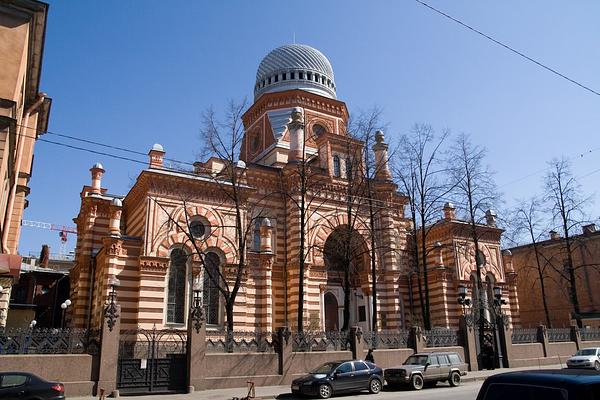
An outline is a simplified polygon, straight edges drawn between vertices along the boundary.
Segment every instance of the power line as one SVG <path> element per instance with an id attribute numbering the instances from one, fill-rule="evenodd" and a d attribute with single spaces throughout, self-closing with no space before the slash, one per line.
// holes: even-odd
<path id="1" fill-rule="evenodd" d="M 569 77 L 546 65 L 536 60 L 500 41 L 459 20 L 440 10 L 428 4 L 421 0 L 414 0 L 418 3 L 449 19 L 474 32 L 516 54 L 523 58 L 556 75 L 582 88 L 596 95 L 600 96 L 600 92 L 596 91 L 585 85 Z"/>

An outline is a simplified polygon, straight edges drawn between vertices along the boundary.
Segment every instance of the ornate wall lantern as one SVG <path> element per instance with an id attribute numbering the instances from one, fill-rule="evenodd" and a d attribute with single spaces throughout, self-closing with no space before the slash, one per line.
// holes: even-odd
<path id="1" fill-rule="evenodd" d="M 108 283 L 111 289 L 109 293 L 109 299 L 104 311 L 104 316 L 106 320 L 110 331 L 112 332 L 117 319 L 119 317 L 117 305 L 116 300 L 117 295 L 116 288 L 120 285 L 120 281 L 114 276 L 110 278 Z"/>

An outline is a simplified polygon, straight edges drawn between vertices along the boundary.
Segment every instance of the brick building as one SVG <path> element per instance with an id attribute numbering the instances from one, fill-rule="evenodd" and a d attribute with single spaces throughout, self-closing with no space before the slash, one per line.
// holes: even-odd
<path id="1" fill-rule="evenodd" d="M 330 62 L 320 51 L 305 45 L 286 45 L 272 51 L 260 63 L 254 88 L 254 102 L 243 115 L 244 137 L 239 156 L 241 162 L 234 167 L 217 158 L 196 164 L 193 171 L 174 170 L 165 166 L 165 149 L 157 144 L 149 151 L 149 166 L 140 173 L 135 184 L 125 196 L 110 195 L 100 182 L 105 171 L 100 163 L 91 168 L 92 182 L 81 191 L 81 209 L 76 219 L 78 234 L 75 265 L 71 273 L 72 322 L 77 327 L 100 325 L 102 309 L 110 290 L 109 279 L 117 276 L 122 328 L 178 327 L 185 324 L 194 282 L 201 282 L 208 329 L 220 328 L 224 323 L 223 300 L 215 290 L 202 264 L 209 263 L 228 277 L 239 258 L 235 229 L 235 211 L 230 198 L 224 195 L 219 177 L 228 172 L 227 168 L 243 169 L 243 221 L 255 220 L 256 224 L 248 233 L 247 264 L 234 309 L 235 328 L 239 330 L 269 330 L 296 323 L 299 294 L 299 250 L 300 224 L 297 197 L 272 194 L 281 192 L 297 193 L 298 180 L 293 178 L 299 164 L 305 161 L 320 189 L 311 191 L 306 236 L 307 262 L 303 285 L 305 322 L 320 330 L 339 330 L 344 318 L 343 272 L 332 255 L 340 236 L 350 231 L 353 248 L 358 249 L 352 259 L 351 285 L 348 305 L 350 324 L 360 326 L 364 331 L 403 328 L 410 324 L 409 302 L 413 291 L 409 283 L 408 221 L 404 216 L 404 206 L 407 200 L 392 181 L 384 134 L 378 131 L 370 149 L 347 133 L 348 112 L 345 104 L 336 98 L 336 85 Z M 460 310 L 456 301 L 458 282 L 468 282 L 474 267 L 473 260 L 457 253 L 467 239 L 459 231 L 440 227 L 438 240 L 451 246 L 457 259 L 431 274 L 435 297 L 434 320 L 442 326 L 457 328 Z M 357 203 L 349 221 L 347 214 L 348 190 L 354 172 L 366 168 L 359 161 L 364 151 L 373 151 L 376 172 L 369 181 L 378 212 L 370 214 L 366 203 Z M 506 285 L 512 299 L 508 311 L 516 310 L 515 291 L 505 274 L 499 251 L 500 230 L 482 225 L 481 229 L 489 230 L 490 273 L 496 282 Z M 188 237 L 174 222 L 187 226 L 202 250 L 203 263 L 194 252 Z M 374 253 L 378 326 L 372 327 L 373 293 L 372 258 Z M 449 219 L 447 227 L 461 225 L 454 217 Z"/>

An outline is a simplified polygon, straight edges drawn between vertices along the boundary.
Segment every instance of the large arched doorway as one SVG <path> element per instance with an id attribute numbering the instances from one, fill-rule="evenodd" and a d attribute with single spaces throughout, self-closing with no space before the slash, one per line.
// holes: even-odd
<path id="1" fill-rule="evenodd" d="M 325 329 L 335 325 L 337 319 L 339 329 L 347 330 L 352 326 L 358 325 L 364 330 L 370 330 L 370 297 L 365 293 L 370 293 L 369 270 L 369 252 L 365 240 L 355 229 L 351 229 L 348 225 L 342 225 L 334 229 L 325 242 L 323 252 L 327 276 L 327 293 L 333 297 L 337 304 L 341 304 L 341 312 L 334 316 L 332 310 L 329 315 L 325 308 Z M 326 308 L 328 299 L 324 298 Z"/>
<path id="2" fill-rule="evenodd" d="M 327 332 L 339 330 L 339 324 L 338 303 L 336 297 L 333 293 L 329 292 L 324 295 L 325 319 L 325 329 Z"/>

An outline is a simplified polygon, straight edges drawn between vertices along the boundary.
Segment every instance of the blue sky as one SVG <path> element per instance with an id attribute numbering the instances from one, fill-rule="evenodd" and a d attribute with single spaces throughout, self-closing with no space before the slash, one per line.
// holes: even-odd
<path id="1" fill-rule="evenodd" d="M 334 69 L 338 98 L 346 102 L 351 112 L 378 106 L 384 109 L 383 119 L 390 124 L 385 136 L 392 138 L 409 131 L 413 123 L 429 123 L 436 128 L 471 134 L 474 142 L 488 148 L 488 162 L 497 173 L 496 180 L 509 206 L 515 198 L 523 198 L 541 192 L 543 171 L 549 159 L 562 156 L 573 157 L 573 166 L 586 194 L 593 195 L 600 185 L 600 98 L 532 64 L 413 1 L 309 1 L 295 2 L 267 1 L 82 1 L 59 0 L 50 2 L 41 89 L 53 98 L 49 130 L 145 152 L 155 143 L 161 143 L 171 158 L 192 162 L 200 148 L 198 136 L 201 111 L 212 105 L 221 110 L 228 100 L 252 99 L 256 68 L 263 57 L 273 48 L 294 41 L 318 48 L 330 59 Z M 600 92 L 599 1 L 446 1 L 428 0 L 433 5 Z M 143 166 L 40 142 L 37 146 L 28 208 L 23 219 L 70 225 L 78 212 L 81 187 L 90 182 L 89 168 L 99 160 L 107 170 L 102 184 L 112 193 L 125 194 Z M 20 253 L 38 252 L 43 242 L 58 252 L 58 233 L 23 227 Z M 588 206 L 591 217 L 600 218 L 599 200 Z M 45 139 L 60 140 L 48 134 Z M 76 242 L 70 237 L 69 248 Z"/>

